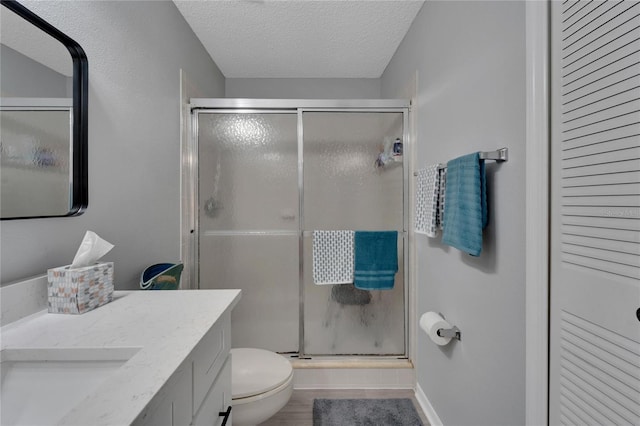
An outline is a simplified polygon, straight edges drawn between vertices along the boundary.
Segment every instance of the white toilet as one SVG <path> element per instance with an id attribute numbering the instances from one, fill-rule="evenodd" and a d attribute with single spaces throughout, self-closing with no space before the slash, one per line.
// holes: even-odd
<path id="1" fill-rule="evenodd" d="M 286 405 L 291 396 L 293 388 L 293 370 L 289 361 L 281 355 L 263 349 L 247 348 L 235 348 L 230 350 L 232 355 L 232 421 L 234 426 L 253 426 L 266 421 Z"/>

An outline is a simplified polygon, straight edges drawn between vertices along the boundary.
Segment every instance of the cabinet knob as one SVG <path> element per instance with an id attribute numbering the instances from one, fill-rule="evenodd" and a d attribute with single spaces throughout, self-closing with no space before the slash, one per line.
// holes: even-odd
<path id="1" fill-rule="evenodd" d="M 223 421 L 221 425 L 222 426 L 226 426 L 226 424 L 228 420 L 231 413 L 232 407 L 230 404 L 225 412 L 219 412 L 219 416 L 224 417 Z"/>

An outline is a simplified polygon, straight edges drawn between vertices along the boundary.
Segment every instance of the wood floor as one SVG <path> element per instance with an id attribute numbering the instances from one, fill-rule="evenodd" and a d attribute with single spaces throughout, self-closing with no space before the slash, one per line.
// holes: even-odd
<path id="1" fill-rule="evenodd" d="M 263 423 L 259 426 L 313 426 L 312 417 L 313 402 L 314 398 L 333 398 L 337 399 L 344 398 L 407 398 L 411 399 L 425 426 L 429 424 L 425 416 L 415 398 L 414 391 L 410 390 L 294 390 L 292 397 L 286 406 L 273 417 L 266 422 Z"/>

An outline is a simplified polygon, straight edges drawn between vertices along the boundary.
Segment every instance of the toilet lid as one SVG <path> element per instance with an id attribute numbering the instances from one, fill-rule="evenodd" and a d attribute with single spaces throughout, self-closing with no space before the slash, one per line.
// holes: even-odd
<path id="1" fill-rule="evenodd" d="M 290 362 L 282 356 L 273 352 L 261 349 L 249 348 L 236 348 L 231 350 L 232 358 L 232 399 L 243 398 L 256 395 L 267 392 L 283 384 L 289 378 L 292 373 L 292 368 Z"/>

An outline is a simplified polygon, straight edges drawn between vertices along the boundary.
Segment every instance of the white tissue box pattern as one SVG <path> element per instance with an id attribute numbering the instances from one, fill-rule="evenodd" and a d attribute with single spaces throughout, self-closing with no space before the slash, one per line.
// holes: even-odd
<path id="1" fill-rule="evenodd" d="M 114 266 L 113 262 L 103 262 L 90 266 L 71 269 L 67 266 L 55 268 L 48 270 L 48 313 L 80 314 L 86 312 L 112 301 L 113 297 L 113 272 Z"/>

